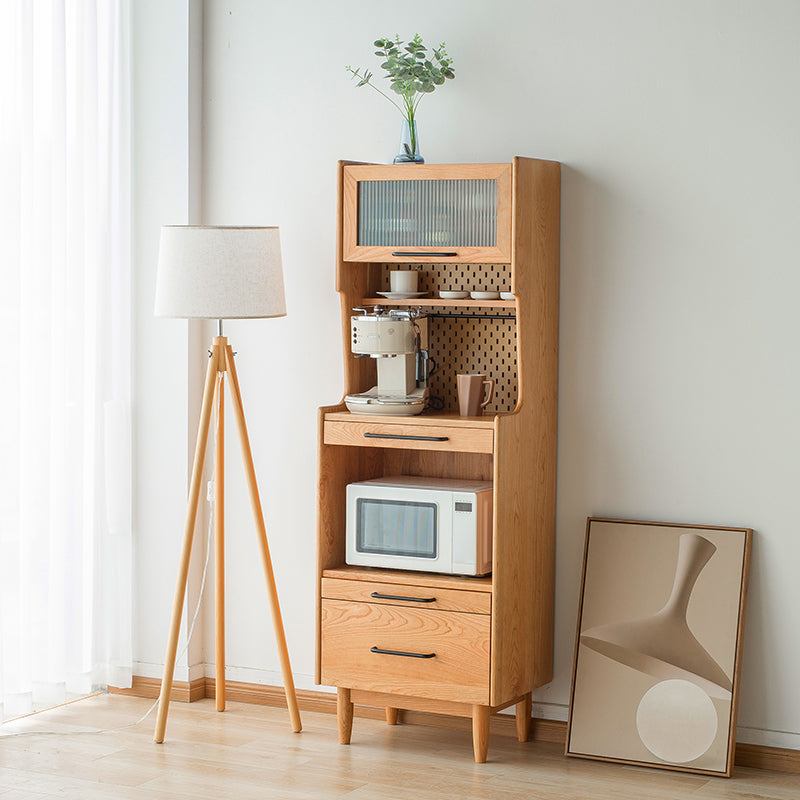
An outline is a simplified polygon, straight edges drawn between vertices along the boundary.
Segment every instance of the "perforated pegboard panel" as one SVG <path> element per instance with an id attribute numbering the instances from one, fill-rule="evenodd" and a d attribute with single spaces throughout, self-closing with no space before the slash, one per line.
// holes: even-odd
<path id="1" fill-rule="evenodd" d="M 428 320 L 427 350 L 437 364 L 429 383 L 431 396 L 441 398 L 445 413 L 458 413 L 457 374 L 484 374 L 495 381 L 494 398 L 484 412 L 488 414 L 514 411 L 518 397 L 516 323 L 512 309 L 490 308 L 465 301 L 465 306 L 425 307 L 424 311 L 434 315 L 438 312 L 462 315 L 463 319 L 431 316 Z M 510 265 L 447 264 L 404 265 L 388 264 L 381 267 L 381 291 L 389 291 L 389 271 L 399 268 L 415 268 L 419 271 L 418 290 L 432 293 L 433 298 L 439 290 L 493 291 L 511 291 Z M 483 313 L 508 315 L 509 319 L 483 319 L 470 316 Z"/>
<path id="2" fill-rule="evenodd" d="M 444 400 L 444 411 L 458 413 L 458 390 L 456 376 L 460 374 L 484 374 L 495 381 L 494 397 L 484 412 L 488 414 L 513 410 L 517 403 L 517 347 L 516 336 L 517 328 L 515 320 L 480 319 L 441 319 L 434 317 L 428 321 L 428 353 L 436 362 L 436 369 L 430 379 L 430 395 Z"/>

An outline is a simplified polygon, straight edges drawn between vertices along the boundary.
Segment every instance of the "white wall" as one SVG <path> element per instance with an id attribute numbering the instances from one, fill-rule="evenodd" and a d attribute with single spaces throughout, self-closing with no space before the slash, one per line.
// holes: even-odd
<path id="1" fill-rule="evenodd" d="M 153 317 L 153 304 L 160 225 L 200 222 L 202 41 L 202 4 L 138 0 L 132 4 L 133 53 L 134 299 L 134 585 L 134 676 L 161 677 L 186 507 L 185 501 L 203 379 L 199 323 Z M 192 650 L 178 661 L 175 679 L 184 681 L 203 675 L 203 651 L 201 639 L 192 637 Z M 194 545 L 196 557 L 189 580 L 189 605 L 197 607 L 204 538 L 201 534 Z M 183 624 L 180 650 L 184 650 L 187 625 Z"/>
<path id="2" fill-rule="evenodd" d="M 227 324 L 238 365 L 297 684 L 312 689 L 316 440 L 315 407 L 340 399 L 342 387 L 337 298 L 333 288 L 336 159 L 390 162 L 397 146 L 401 118 L 379 95 L 349 82 L 344 64 L 378 66 L 370 44 L 377 36 L 420 32 L 428 43 L 448 42 L 458 77 L 421 104 L 419 115 L 421 150 L 429 162 L 507 161 L 519 154 L 563 162 L 557 564 L 556 679 L 536 695 L 540 715 L 566 718 L 585 521 L 587 514 L 756 528 L 739 719 L 739 740 L 800 748 L 800 696 L 796 691 L 800 620 L 800 544 L 795 507 L 799 448 L 796 292 L 800 290 L 795 243 L 800 197 L 800 50 L 800 5 L 790 0 L 526 1 L 353 2 L 207 0 L 205 4 L 203 221 L 209 224 L 278 224 L 281 228 L 289 314 L 285 319 Z M 230 437 L 228 464 L 228 674 L 231 679 L 279 683 L 278 666 L 235 441 Z M 138 605 L 142 663 L 154 661 L 149 641 L 165 628 L 174 580 L 166 567 L 140 578 L 139 590 L 152 598 Z M 165 556 L 175 521 L 164 519 L 159 531 L 138 530 L 140 560 Z M 151 519 L 164 497 L 144 480 L 137 496 L 141 520 Z M 150 405 L 136 418 L 140 436 L 155 436 L 160 414 Z M 177 437 L 158 450 L 162 466 L 186 455 Z M 206 624 L 207 660 L 213 660 L 213 634 Z M 138 305 L 149 311 L 152 298 L 140 295 Z"/>

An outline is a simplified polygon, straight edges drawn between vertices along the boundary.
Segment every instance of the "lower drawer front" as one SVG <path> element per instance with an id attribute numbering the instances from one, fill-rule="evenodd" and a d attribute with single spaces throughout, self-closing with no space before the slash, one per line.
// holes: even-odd
<path id="1" fill-rule="evenodd" d="M 323 684 L 373 691 L 389 692 L 436 699 L 489 704 L 490 615 L 417 609 L 335 600 L 322 600 L 322 680 Z M 372 648 L 422 656 L 375 653 Z"/>

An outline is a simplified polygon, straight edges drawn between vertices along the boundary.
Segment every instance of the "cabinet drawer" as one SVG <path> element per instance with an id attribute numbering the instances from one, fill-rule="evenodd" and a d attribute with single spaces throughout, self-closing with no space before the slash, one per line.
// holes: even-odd
<path id="1" fill-rule="evenodd" d="M 429 698 L 484 704 L 489 704 L 490 616 L 325 599 L 322 603 L 322 679 L 323 684 L 373 691 L 391 692 Z"/>
<path id="2" fill-rule="evenodd" d="M 322 578 L 322 598 L 344 600 L 386 605 L 401 606 L 423 610 L 436 610 L 483 614 L 491 614 L 491 594 L 487 592 L 452 589 L 333 578 Z"/>
<path id="3" fill-rule="evenodd" d="M 409 424 L 379 423 L 326 420 L 324 426 L 324 443 L 345 445 L 390 448 L 436 450 L 456 452 L 493 453 L 493 428 L 481 428 Z"/>

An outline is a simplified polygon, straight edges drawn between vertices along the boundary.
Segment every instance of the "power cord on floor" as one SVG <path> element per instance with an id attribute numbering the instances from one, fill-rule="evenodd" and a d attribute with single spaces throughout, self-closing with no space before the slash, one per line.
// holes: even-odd
<path id="1" fill-rule="evenodd" d="M 208 484 L 207 498 L 209 503 L 208 530 L 206 544 L 206 552 L 199 594 L 196 606 L 189 629 L 185 645 L 177 657 L 178 661 L 185 655 L 189 648 L 197 619 L 201 608 L 210 557 L 213 532 L 214 506 L 214 496 L 213 487 L 216 473 L 212 472 L 212 476 Z M 156 700 L 140 719 L 130 724 L 117 727 L 84 731 L 30 731 L 7 734 L 0 733 L 0 739 L 13 738 L 28 736 L 54 736 L 93 735 L 121 731 L 135 727 L 142 723 L 155 709 L 159 703 L 159 699 Z M 218 406 L 217 409 L 217 424 L 214 428 L 214 447 L 216 447 L 218 416 Z M 20 720 L 16 718 L 0 723 L 0 729 L 4 725 Z"/>

